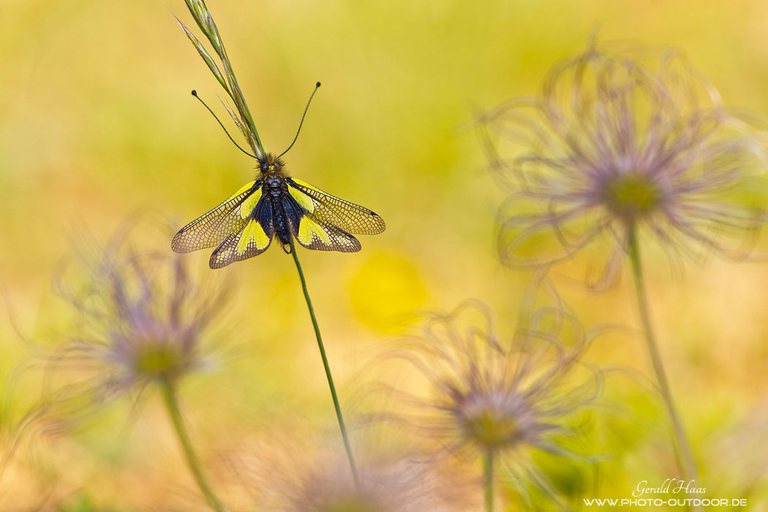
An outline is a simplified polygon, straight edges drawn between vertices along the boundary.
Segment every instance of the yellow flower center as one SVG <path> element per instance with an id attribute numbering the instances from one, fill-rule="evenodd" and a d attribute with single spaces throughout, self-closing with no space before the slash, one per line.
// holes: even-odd
<path id="1" fill-rule="evenodd" d="M 320 509 L 320 512 L 380 512 L 380 508 L 362 499 L 350 497 L 346 499 L 340 499 L 331 503 L 324 504 Z"/>
<path id="2" fill-rule="evenodd" d="M 617 215 L 628 220 L 634 220 L 650 213 L 659 207 L 662 199 L 662 192 L 653 180 L 639 173 L 628 173 L 616 176 L 605 186 L 604 197 L 608 209 Z"/>
<path id="3" fill-rule="evenodd" d="M 501 415 L 498 411 L 491 409 L 479 410 L 474 414 L 463 419 L 463 428 L 465 437 L 469 440 L 476 444 L 489 449 L 493 449 L 514 443 L 520 436 L 520 426 L 516 418 L 511 415 Z"/>
<path id="4" fill-rule="evenodd" d="M 151 343 L 145 343 L 137 352 L 134 362 L 136 372 L 141 375 L 154 378 L 169 377 L 174 375 L 183 365 L 182 356 L 177 348 L 170 344 L 164 343 L 155 342 Z"/>
<path id="5" fill-rule="evenodd" d="M 485 392 L 481 393 L 470 393 L 462 398 L 455 412 L 455 416 L 464 437 L 468 442 L 487 450 L 493 450 L 515 444 L 525 437 L 526 430 L 535 422 L 535 415 L 525 402 L 523 398 L 516 394 L 503 392 Z"/>

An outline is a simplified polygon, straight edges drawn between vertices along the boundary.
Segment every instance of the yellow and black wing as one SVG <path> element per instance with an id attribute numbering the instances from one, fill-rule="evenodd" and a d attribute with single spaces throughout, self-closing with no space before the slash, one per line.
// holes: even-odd
<path id="1" fill-rule="evenodd" d="M 247 221 L 241 230 L 230 235 L 217 247 L 211 255 L 209 262 L 209 266 L 214 269 L 221 268 L 234 262 L 244 260 L 258 255 L 267 250 L 271 243 L 274 235 L 274 225 L 272 204 L 269 200 L 260 198 L 248 217 Z"/>
<path id="2" fill-rule="evenodd" d="M 288 190 L 291 195 L 307 214 L 311 215 L 319 224 L 328 224 L 339 228 L 349 234 L 356 234 L 375 235 L 383 232 L 386 226 L 384 220 L 374 212 L 369 209 L 326 193 L 302 181 L 292 178 L 287 178 Z"/>
<path id="3" fill-rule="evenodd" d="M 285 196 L 282 205 L 293 236 L 301 245 L 309 249 L 316 250 L 346 252 L 355 252 L 361 250 L 361 244 L 354 236 L 341 228 L 323 220 L 319 219 L 305 209 L 292 195 Z"/>
<path id="4" fill-rule="evenodd" d="M 224 202 L 180 229 L 173 238 L 171 246 L 174 252 L 185 253 L 216 246 L 233 234 L 239 232 L 246 226 L 249 216 L 254 209 L 261 196 L 261 180 L 249 182 Z"/>

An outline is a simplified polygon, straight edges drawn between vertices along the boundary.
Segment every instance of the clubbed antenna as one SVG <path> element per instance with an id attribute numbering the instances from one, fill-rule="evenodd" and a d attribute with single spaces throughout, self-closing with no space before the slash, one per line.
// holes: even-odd
<path id="1" fill-rule="evenodd" d="M 226 128 L 218 117 L 202 98 L 200 98 L 196 90 L 192 90 L 191 94 L 201 103 L 216 120 L 232 143 L 243 153 L 252 158 L 257 159 L 257 157 L 244 149 L 238 144 L 230 134 Z"/>
<path id="2" fill-rule="evenodd" d="M 248 140 L 250 146 L 257 157 L 261 157 L 265 152 L 254 122 L 238 83 L 217 27 L 208 9 L 203 0 L 185 0 L 188 8 L 198 26 L 209 42 L 219 59 L 221 67 L 217 64 L 212 55 L 208 52 L 203 44 L 181 21 L 176 19 L 212 73 L 234 103 L 240 118 L 237 124 L 241 127 Z"/>
<path id="3" fill-rule="evenodd" d="M 279 158 L 285 154 L 291 149 L 298 139 L 303 123 L 309 107 L 317 91 L 321 85 L 321 82 L 316 82 L 314 90 L 312 92 L 303 112 L 295 137 L 286 150 L 285 150 L 276 158 Z"/>

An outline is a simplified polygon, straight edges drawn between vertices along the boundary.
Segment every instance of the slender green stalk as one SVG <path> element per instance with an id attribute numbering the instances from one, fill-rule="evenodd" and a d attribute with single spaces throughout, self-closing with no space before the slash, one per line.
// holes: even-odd
<path id="1" fill-rule="evenodd" d="M 484 480 L 485 502 L 485 512 L 494 512 L 494 454 L 492 450 L 489 450 L 485 453 L 483 462 L 484 468 Z"/>
<path id="2" fill-rule="evenodd" d="M 325 349 L 320 330 L 309 293 L 303 270 L 298 257 L 294 241 L 291 237 L 290 244 L 290 250 L 298 272 L 302 287 L 303 292 L 313 326 L 315 335 L 325 371 L 333 402 L 347 457 L 350 467 L 356 489 L 359 489 L 359 479 L 355 461 L 341 409 L 332 374 Z"/>
<path id="3" fill-rule="evenodd" d="M 206 37 L 218 56 L 224 69 L 223 73 L 203 45 L 183 23 L 179 22 L 187 35 L 211 71 L 233 101 L 241 117 L 241 121 L 234 117 L 235 122 L 242 128 L 253 150 L 260 156 L 265 154 L 264 149 L 253 119 L 239 85 L 218 29 L 209 10 L 206 5 L 204 0 L 185 0 L 188 8 L 200 29 Z"/>
<path id="4" fill-rule="evenodd" d="M 673 441 L 677 463 L 681 478 L 687 481 L 696 477 L 696 468 L 690 444 L 675 404 L 658 345 L 650 316 L 648 297 L 645 283 L 637 234 L 635 227 L 631 227 L 629 231 L 628 244 L 628 251 L 633 273 L 635 289 L 644 335 L 661 394 L 666 406 L 673 428 Z"/>
<path id="5" fill-rule="evenodd" d="M 177 399 L 175 388 L 173 383 L 165 380 L 161 385 L 161 389 L 165 406 L 185 457 L 188 466 L 199 489 L 203 494 L 211 509 L 217 512 L 224 512 L 225 509 L 210 487 L 203 473 L 200 461 L 194 449 L 183 421 Z"/>

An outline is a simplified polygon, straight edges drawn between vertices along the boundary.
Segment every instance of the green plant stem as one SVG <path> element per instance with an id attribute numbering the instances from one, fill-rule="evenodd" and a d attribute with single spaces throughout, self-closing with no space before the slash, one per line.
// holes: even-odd
<path id="1" fill-rule="evenodd" d="M 356 465 L 335 386 L 332 374 L 314 309 L 309 293 L 305 276 L 297 254 L 295 243 L 291 237 L 290 243 L 290 251 L 296 266 L 301 283 L 304 296 L 306 302 L 324 367 L 334 406 L 335 411 L 355 486 L 359 491 L 359 479 Z"/>
<path id="2" fill-rule="evenodd" d="M 488 450 L 485 454 L 483 459 L 484 471 L 483 470 L 484 476 L 485 506 L 485 512 L 494 512 L 494 454 L 492 450 Z"/>
<path id="3" fill-rule="evenodd" d="M 677 463 L 681 478 L 687 481 L 696 477 L 696 468 L 690 444 L 674 401 L 669 383 L 664 367 L 650 316 L 648 297 L 644 278 L 636 227 L 630 227 L 627 248 L 631 263 L 639 312 L 641 319 L 644 335 L 661 394 L 666 406 L 673 429 L 673 441 Z"/>
<path id="4" fill-rule="evenodd" d="M 165 380 L 161 385 L 161 389 L 165 406 L 185 457 L 187 465 L 191 472 L 199 489 L 203 494 L 211 509 L 217 512 L 223 512 L 225 509 L 210 487 L 203 473 L 200 461 L 194 449 L 183 421 L 177 398 L 174 383 Z"/>

